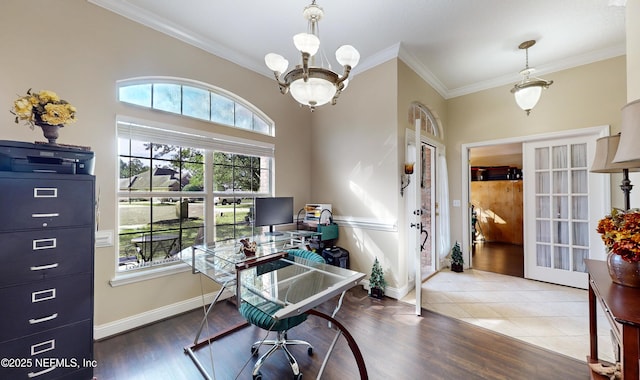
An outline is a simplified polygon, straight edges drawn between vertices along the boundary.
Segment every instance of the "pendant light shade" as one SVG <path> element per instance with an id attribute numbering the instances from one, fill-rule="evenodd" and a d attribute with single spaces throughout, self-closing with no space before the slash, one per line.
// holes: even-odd
<path id="1" fill-rule="evenodd" d="M 528 49 L 536 43 L 535 39 L 523 42 L 519 45 L 519 49 L 524 49 L 526 53 L 526 64 L 524 69 L 519 72 L 522 77 L 521 82 L 517 83 L 511 90 L 519 107 L 529 115 L 531 110 L 537 105 L 542 93 L 542 89 L 548 88 L 553 82 L 530 76 L 536 70 L 528 66 Z"/>

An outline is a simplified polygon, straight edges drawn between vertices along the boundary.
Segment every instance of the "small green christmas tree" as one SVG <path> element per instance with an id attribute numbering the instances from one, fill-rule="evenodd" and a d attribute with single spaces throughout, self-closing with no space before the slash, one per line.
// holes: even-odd
<path id="1" fill-rule="evenodd" d="M 369 279 L 370 295 L 376 298 L 382 298 L 386 286 L 386 282 L 384 279 L 383 271 L 381 266 L 376 256 L 374 261 L 370 277 Z"/>
<path id="2" fill-rule="evenodd" d="M 456 241 L 451 253 L 451 267 L 452 271 L 457 272 L 462 272 L 463 270 L 463 266 L 464 262 L 460 246 L 458 242 Z"/>

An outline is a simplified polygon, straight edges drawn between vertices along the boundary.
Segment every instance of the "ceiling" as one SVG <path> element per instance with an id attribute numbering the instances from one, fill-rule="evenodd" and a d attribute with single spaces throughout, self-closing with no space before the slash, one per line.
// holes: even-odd
<path id="1" fill-rule="evenodd" d="M 340 70 L 333 53 L 340 45 L 349 44 L 357 48 L 361 55 L 360 65 L 354 70 L 356 79 L 358 73 L 398 56 L 447 99 L 485 89 L 518 82 L 520 70 L 525 67 L 525 52 L 517 48 L 520 43 L 534 38 L 538 43 L 529 50 L 529 65 L 536 68 L 536 75 L 548 79 L 553 79 L 553 72 L 625 54 L 625 6 L 611 5 L 625 0 L 323 0 L 316 0 L 326 13 L 319 24 L 321 47 L 336 71 Z M 290 67 L 299 61 L 299 55 L 293 45 L 292 35 L 308 30 L 301 12 L 312 0 L 267 1 L 263 0 L 89 0 L 90 2 L 182 40 L 235 63 L 269 77 L 273 75 L 264 65 L 264 55 L 270 52 L 279 53 L 290 61 Z"/>

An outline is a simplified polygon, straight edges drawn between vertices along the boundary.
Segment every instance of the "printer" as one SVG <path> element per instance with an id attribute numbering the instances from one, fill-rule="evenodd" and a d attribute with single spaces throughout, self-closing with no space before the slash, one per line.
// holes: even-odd
<path id="1" fill-rule="evenodd" d="M 76 147 L 65 145 L 55 145 L 43 143 L 32 143 L 16 141 L 0 140 L 0 171 L 27 172 L 71 174 L 81 174 L 92 175 L 94 171 L 94 152 L 86 150 L 81 147 Z"/>

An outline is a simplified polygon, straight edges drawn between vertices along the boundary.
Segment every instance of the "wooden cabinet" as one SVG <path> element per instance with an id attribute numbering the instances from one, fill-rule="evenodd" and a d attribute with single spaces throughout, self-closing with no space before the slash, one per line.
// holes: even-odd
<path id="1" fill-rule="evenodd" d="M 477 215 L 477 232 L 482 234 L 485 241 L 509 243 L 523 245 L 523 185 L 521 180 L 497 180 L 495 181 L 471 181 L 471 202 Z"/>
<path id="2" fill-rule="evenodd" d="M 587 359 L 589 363 L 598 362 L 597 309 L 597 302 L 601 305 L 614 337 L 616 343 L 620 349 L 620 356 L 622 379 L 631 380 L 640 379 L 640 289 L 623 286 L 613 283 L 609 275 L 606 262 L 594 260 L 585 260 L 589 276 L 589 312 L 590 354 Z M 592 373 L 592 378 L 600 378 Z"/>
<path id="3" fill-rule="evenodd" d="M 2 244 L 0 251 L 0 298 L 3 306 L 0 310 L 0 358 L 11 360 L 0 367 L 0 379 L 91 379 L 93 375 L 93 315 L 94 209 L 95 179 L 90 175 L 0 172 L 0 240 Z"/>

